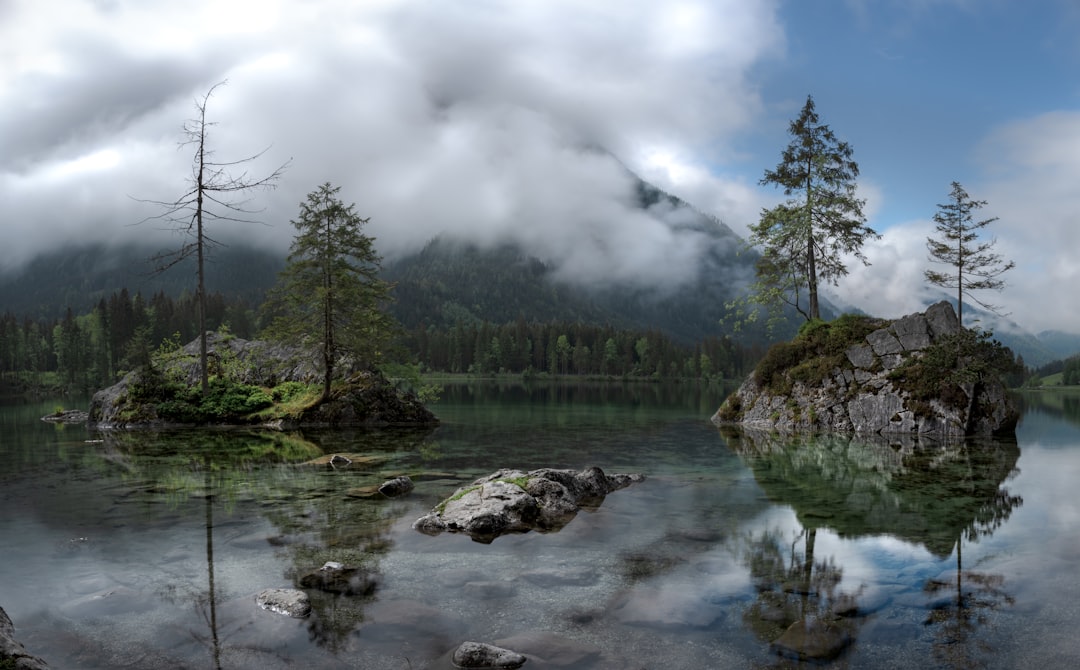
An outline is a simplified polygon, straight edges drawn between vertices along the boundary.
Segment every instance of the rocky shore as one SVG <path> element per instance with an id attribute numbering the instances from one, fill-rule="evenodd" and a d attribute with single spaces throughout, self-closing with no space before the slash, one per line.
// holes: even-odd
<path id="1" fill-rule="evenodd" d="M 864 317 L 843 317 L 774 347 L 740 388 L 727 399 L 711 419 L 718 424 L 735 424 L 754 429 L 797 431 L 803 430 L 888 435 L 906 434 L 945 439 L 1012 433 L 1019 418 L 1019 410 L 988 359 L 991 355 L 999 359 L 1009 350 L 977 340 L 975 333 L 962 328 L 950 303 L 941 301 L 925 311 L 889 321 Z"/>

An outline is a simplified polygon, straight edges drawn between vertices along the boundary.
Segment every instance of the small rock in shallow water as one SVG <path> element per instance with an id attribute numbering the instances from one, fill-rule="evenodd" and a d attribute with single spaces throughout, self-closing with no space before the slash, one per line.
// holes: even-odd
<path id="1" fill-rule="evenodd" d="M 308 595 L 302 591 L 294 589 L 268 589 L 259 593 L 256 597 L 257 604 L 262 608 L 279 614 L 283 614 L 295 618 L 302 618 L 308 616 L 311 611 L 311 607 Z"/>
<path id="2" fill-rule="evenodd" d="M 461 644 L 453 654 L 452 661 L 458 668 L 518 668 L 526 662 L 526 657 L 516 652 L 489 644 L 468 641 Z"/>
<path id="3" fill-rule="evenodd" d="M 412 480 L 407 476 L 401 476 L 385 481 L 377 490 L 386 497 L 394 497 L 406 494 L 412 491 L 414 487 Z"/>
<path id="4" fill-rule="evenodd" d="M 848 625 L 839 622 L 813 618 L 796 621 L 776 640 L 772 644 L 772 649 L 781 655 L 803 661 L 827 661 L 837 658 L 853 641 Z"/>

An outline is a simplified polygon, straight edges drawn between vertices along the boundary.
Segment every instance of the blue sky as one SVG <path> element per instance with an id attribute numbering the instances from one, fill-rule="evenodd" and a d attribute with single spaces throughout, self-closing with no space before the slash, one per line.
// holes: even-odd
<path id="1" fill-rule="evenodd" d="M 883 191 L 876 223 L 880 229 L 933 213 L 935 204 L 943 201 L 952 180 L 975 185 L 995 173 L 994 156 L 981 147 L 999 128 L 1054 110 L 1076 110 L 1080 105 L 1080 4 L 1050 0 L 949 2 L 944 0 L 862 1 L 825 0 L 816 2 L 787 1 L 780 5 L 779 18 L 785 28 L 787 43 L 783 56 L 763 63 L 759 78 L 767 99 L 782 105 L 785 91 L 812 93 L 825 122 L 852 145 L 862 170 L 862 179 Z M 766 143 L 778 141 L 774 135 L 762 139 L 754 148 L 755 157 L 766 152 Z M 773 108 L 773 123 L 781 125 L 783 111 Z M 990 193 L 977 195 L 990 201 Z"/>
<path id="2" fill-rule="evenodd" d="M 701 240 L 671 233 L 672 212 L 640 212 L 627 205 L 632 186 L 616 160 L 581 148 L 602 146 L 634 171 L 743 233 L 781 194 L 757 184 L 788 142 L 787 125 L 812 93 L 822 120 L 853 147 L 870 225 L 884 235 L 864 248 L 872 266 L 849 263 L 851 274 L 827 291 L 834 302 L 890 318 L 918 310 L 939 297 L 922 280 L 931 217 L 956 179 L 987 206 L 999 252 L 1017 262 L 1004 292 L 986 297 L 1031 331 L 1054 328 L 1080 333 L 1080 305 L 1068 287 L 1080 285 L 1080 74 L 1080 6 L 1073 0 L 326 0 L 0 0 L 0 268 L 12 268 L 61 241 L 89 239 L 175 244 L 175 235 L 138 222 L 155 213 L 136 199 L 170 200 L 183 193 L 191 155 L 177 150 L 181 126 L 210 86 L 228 79 L 208 103 L 213 147 L 226 161 L 268 150 L 250 169 L 264 172 L 293 159 L 277 190 L 255 195 L 263 225 L 219 227 L 220 239 L 286 249 L 298 203 L 318 184 L 331 180 L 372 222 L 368 228 L 385 256 L 409 252 L 443 231 L 485 242 L 521 241 L 570 279 L 679 284 L 697 266 Z"/>

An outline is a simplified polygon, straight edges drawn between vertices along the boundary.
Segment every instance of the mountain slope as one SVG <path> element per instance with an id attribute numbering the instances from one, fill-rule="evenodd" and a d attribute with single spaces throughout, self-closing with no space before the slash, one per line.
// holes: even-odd
<path id="1" fill-rule="evenodd" d="M 743 240 L 724 224 L 641 180 L 636 181 L 637 206 L 665 227 L 671 237 L 684 248 L 694 248 L 697 268 L 677 268 L 682 283 L 643 279 L 636 282 L 573 282 L 560 272 L 559 259 L 540 259 L 512 241 L 486 246 L 443 235 L 432 240 L 419 253 L 384 263 L 384 278 L 396 283 L 394 313 L 409 328 L 424 324 L 447 328 L 457 322 L 490 321 L 503 324 L 521 317 L 533 321 L 581 321 L 625 328 L 661 330 L 678 341 L 689 343 L 731 332 L 720 323 L 729 314 L 725 304 L 742 294 L 753 277 L 756 253 L 746 250 Z M 761 324 L 742 332 L 740 339 L 764 339 Z M 642 268 L 644 277 L 664 277 L 664 268 Z"/>
<path id="2" fill-rule="evenodd" d="M 158 251 L 134 244 L 112 247 L 96 243 L 83 245 L 68 245 L 38 257 L 18 271 L 0 275 L 0 311 L 46 319 L 61 318 L 69 306 L 76 314 L 88 312 L 102 299 L 123 288 L 147 298 L 160 291 L 172 297 L 196 291 L 195 263 L 191 258 L 161 273 L 154 274 L 154 265 L 149 259 Z M 284 257 L 248 247 L 231 246 L 213 249 L 206 264 L 207 290 L 246 299 L 253 304 L 261 303 L 264 293 L 276 280 L 277 273 L 284 265 Z"/>

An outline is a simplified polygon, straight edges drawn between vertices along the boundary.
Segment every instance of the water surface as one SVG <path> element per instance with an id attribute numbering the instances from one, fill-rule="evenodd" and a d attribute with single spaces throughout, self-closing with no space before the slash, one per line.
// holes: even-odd
<path id="1" fill-rule="evenodd" d="M 1080 394 L 1029 393 L 1016 439 L 944 445 L 878 442 L 842 437 L 793 438 L 718 430 L 707 422 L 722 393 L 693 386 L 452 386 L 435 409 L 444 423 L 434 430 L 296 432 L 210 431 L 99 434 L 39 421 L 56 403 L 0 405 L 0 538 L 0 603 L 15 622 L 21 642 L 56 668 L 450 668 L 448 653 L 465 639 L 500 643 L 532 655 L 526 667 L 579 669 L 795 667 L 784 631 L 827 624 L 836 645 L 818 663 L 826 667 L 873 668 L 1080 667 L 1074 622 L 1080 619 L 1079 534 Z M 462 484 L 499 468 L 582 468 L 592 464 L 611 472 L 642 472 L 649 478 L 583 511 L 558 533 L 503 536 L 486 545 L 452 533 L 430 537 L 411 530 L 411 523 Z M 363 568 L 377 586 L 367 596 L 311 592 L 314 614 L 295 621 L 257 609 L 253 598 L 261 589 L 296 586 L 301 576 L 331 560 Z M 364 498 L 365 490 L 401 473 L 413 477 L 417 489 L 401 499 Z M 346 468 L 299 464 L 332 453 L 349 454 L 355 464 Z"/>

